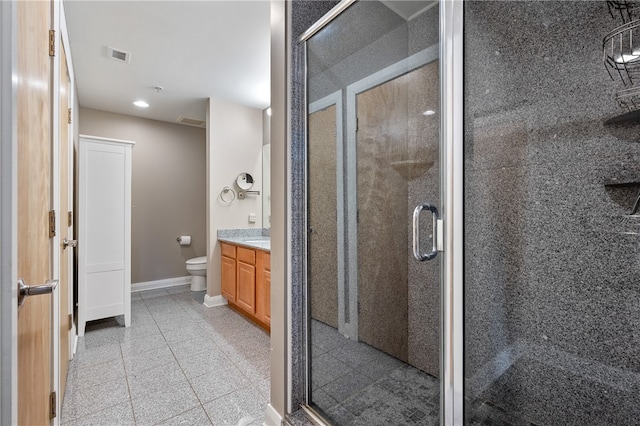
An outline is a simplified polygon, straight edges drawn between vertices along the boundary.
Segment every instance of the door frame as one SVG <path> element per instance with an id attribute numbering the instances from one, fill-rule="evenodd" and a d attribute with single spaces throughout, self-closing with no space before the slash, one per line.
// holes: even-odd
<path id="1" fill-rule="evenodd" d="M 65 47 L 67 67 L 69 74 L 69 101 L 68 106 L 72 109 L 72 113 L 77 112 L 77 105 L 75 105 L 75 77 L 66 17 L 64 10 L 64 3 L 60 1 L 60 41 Z M 75 169 L 74 156 L 74 142 L 76 139 L 76 128 L 77 124 L 75 119 L 72 115 L 69 126 L 68 137 L 68 154 L 69 158 L 68 167 L 68 210 L 73 213 L 74 223 L 75 221 L 75 215 L 74 202 L 75 198 L 74 189 L 74 173 Z M 72 359 L 75 354 L 77 339 L 74 313 L 73 298 L 73 256 L 71 256 L 68 262 L 70 284 L 68 297 L 69 299 L 69 312 L 72 316 L 72 327 L 69 332 L 71 337 L 69 340 L 69 353 Z M 75 240 L 75 228 L 72 224 L 69 228 L 69 240 Z"/>
<path id="2" fill-rule="evenodd" d="M 55 236 L 51 239 L 52 249 L 52 278 L 60 280 L 60 231 L 61 227 L 60 190 L 60 152 L 59 145 L 60 123 L 60 101 L 59 97 L 60 89 L 60 2 L 52 1 L 53 5 L 52 13 L 53 27 L 56 31 L 55 42 L 55 55 L 52 62 L 51 83 L 51 109 L 52 113 L 51 122 L 52 141 L 51 154 L 51 209 L 55 211 Z M 56 396 L 56 411 L 57 415 L 50 423 L 55 426 L 59 424 L 61 400 L 63 396 L 60 393 L 60 379 L 59 375 L 60 369 L 59 348 L 60 338 L 60 309 L 61 287 L 59 284 L 54 290 L 52 296 L 53 301 L 52 316 L 53 331 L 52 336 L 52 382 Z"/>
<path id="3" fill-rule="evenodd" d="M 17 424 L 17 350 L 18 344 L 17 305 L 17 227 L 17 143 L 16 89 L 17 83 L 13 81 L 12 76 L 16 72 L 17 64 L 15 60 L 16 46 L 15 26 L 16 18 L 16 2 L 1 2 L 0 3 L 0 171 L 2 178 L 0 182 L 0 257 L 2 261 L 0 269 L 0 348 L 2 355 L 0 359 L 0 424 Z"/>
<path id="4" fill-rule="evenodd" d="M 56 210 L 56 235 L 53 240 L 53 277 L 60 279 L 61 261 L 59 248 L 62 243 L 60 237 L 62 226 L 66 226 L 67 218 L 63 218 L 61 214 L 60 197 L 60 128 L 60 121 L 64 114 L 60 109 L 60 83 L 61 79 L 60 66 L 62 46 L 65 47 L 67 67 L 69 74 L 69 108 L 74 108 L 75 84 L 69 37 L 66 22 L 66 18 L 62 1 L 54 1 L 54 27 L 56 31 L 56 53 L 53 63 L 53 106 L 52 128 L 54 145 L 52 155 L 53 160 L 52 169 L 52 184 L 53 188 L 52 199 L 53 204 L 52 209 Z M 52 422 L 54 426 L 59 424 L 63 398 L 60 392 L 62 379 L 59 375 L 62 363 L 71 361 L 59 359 L 60 349 L 60 298 L 65 297 L 69 299 L 69 313 L 73 315 L 73 263 L 71 255 L 68 260 L 69 281 L 68 294 L 60 294 L 63 286 L 59 285 L 54 292 L 53 326 L 55 331 L 53 338 L 53 382 L 57 393 L 56 406 L 57 415 Z M 68 197 L 68 210 L 73 212 L 73 203 L 74 199 L 73 186 L 74 167 L 73 154 L 74 124 L 72 119 L 68 133 L 68 183 L 67 187 Z M 76 336 L 74 322 L 72 321 L 73 328 L 69 332 L 69 355 L 73 358 L 76 341 Z M 68 239 L 74 239 L 72 226 Z"/>

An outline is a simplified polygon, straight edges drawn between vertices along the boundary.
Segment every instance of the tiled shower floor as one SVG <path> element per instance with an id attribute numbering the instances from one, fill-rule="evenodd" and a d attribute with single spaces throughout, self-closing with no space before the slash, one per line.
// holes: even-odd
<path id="1" fill-rule="evenodd" d="M 262 424 L 270 388 L 269 335 L 226 307 L 206 308 L 185 288 L 174 290 L 157 290 L 132 294 L 132 323 L 130 328 L 122 327 L 123 317 L 92 322 L 88 325 L 84 337 L 80 337 L 75 358 L 71 361 L 61 415 L 61 424 L 70 426 L 91 425 L 258 425 Z"/>
<path id="2" fill-rule="evenodd" d="M 311 360 L 312 402 L 338 425 L 439 425 L 440 384 L 437 379 L 386 354 L 368 345 L 350 340 L 338 333 L 336 329 L 312 319 L 312 341 Z"/>

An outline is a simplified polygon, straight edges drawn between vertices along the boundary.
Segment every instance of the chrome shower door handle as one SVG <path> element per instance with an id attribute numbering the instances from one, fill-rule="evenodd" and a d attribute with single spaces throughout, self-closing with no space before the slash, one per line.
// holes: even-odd
<path id="1" fill-rule="evenodd" d="M 436 207 L 427 203 L 423 203 L 414 208 L 413 219 L 413 254 L 416 260 L 421 261 L 430 260 L 436 257 L 438 249 L 438 240 L 439 228 L 438 230 L 439 220 L 438 211 Z M 432 233 L 432 249 L 430 252 L 422 254 L 420 251 L 420 215 L 423 210 L 429 210 L 432 215 L 433 228 Z"/>

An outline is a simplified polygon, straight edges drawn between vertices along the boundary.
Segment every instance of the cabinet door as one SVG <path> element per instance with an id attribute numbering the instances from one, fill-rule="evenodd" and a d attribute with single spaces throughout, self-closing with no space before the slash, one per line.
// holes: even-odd
<path id="1" fill-rule="evenodd" d="M 270 258 L 269 253 L 259 251 L 257 258 L 256 299 L 256 317 L 261 321 L 267 324 L 270 324 L 270 317 L 269 313 L 270 307 Z"/>
<path id="2" fill-rule="evenodd" d="M 255 312 L 255 297 L 256 275 L 256 267 L 240 261 L 237 261 L 237 293 L 236 304 L 249 313 L 254 314 Z"/>
<path id="3" fill-rule="evenodd" d="M 236 260 L 223 256 L 222 255 L 221 262 L 221 291 L 223 296 L 227 298 L 228 301 L 232 302 L 236 302 Z"/>
<path id="4" fill-rule="evenodd" d="M 263 288 L 264 294 L 263 301 L 264 317 L 263 321 L 270 326 L 270 296 L 271 292 L 270 287 L 270 271 L 264 269 L 263 284 Z"/>

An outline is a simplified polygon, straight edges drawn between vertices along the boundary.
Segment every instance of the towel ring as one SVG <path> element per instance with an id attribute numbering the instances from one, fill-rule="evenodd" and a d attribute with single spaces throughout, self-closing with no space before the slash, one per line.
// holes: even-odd
<path id="1" fill-rule="evenodd" d="M 235 191 L 231 188 L 227 186 L 225 186 L 222 190 L 220 194 L 220 199 L 226 204 L 230 204 L 236 199 L 236 195 Z M 231 193 L 231 199 L 225 199 L 225 194 L 229 194 L 227 193 Z"/>

